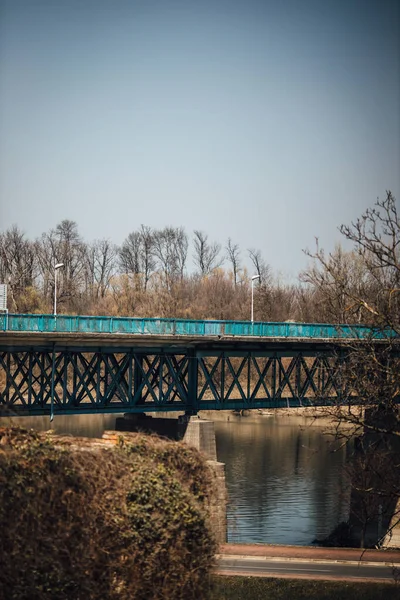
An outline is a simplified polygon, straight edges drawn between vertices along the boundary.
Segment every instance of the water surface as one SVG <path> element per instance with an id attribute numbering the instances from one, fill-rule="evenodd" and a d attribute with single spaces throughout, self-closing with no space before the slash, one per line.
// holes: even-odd
<path id="1" fill-rule="evenodd" d="M 349 507 L 349 489 L 342 471 L 346 448 L 332 451 L 331 438 L 324 434 L 324 429 L 320 426 L 304 424 L 304 420 L 296 417 L 244 417 L 231 419 L 227 422 L 215 422 L 218 459 L 226 464 L 226 480 L 229 497 L 228 512 L 228 542 L 310 545 L 314 539 L 327 536 L 339 522 L 347 519 Z"/>

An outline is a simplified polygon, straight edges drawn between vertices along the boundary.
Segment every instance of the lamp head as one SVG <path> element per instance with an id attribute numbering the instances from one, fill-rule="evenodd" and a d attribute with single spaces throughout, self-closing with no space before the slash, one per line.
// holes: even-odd
<path id="1" fill-rule="evenodd" d="M 257 279 L 260 279 L 260 275 L 255 275 L 253 276 L 252 276 L 251 280 L 252 278 L 252 282 L 253 281 Z"/>
<path id="2" fill-rule="evenodd" d="M 57 263 L 54 268 L 55 268 L 56 271 L 58 269 L 64 267 L 64 263 Z"/>

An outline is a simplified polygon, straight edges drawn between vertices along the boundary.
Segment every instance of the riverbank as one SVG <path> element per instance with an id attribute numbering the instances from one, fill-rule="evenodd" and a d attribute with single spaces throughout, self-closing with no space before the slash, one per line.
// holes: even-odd
<path id="1" fill-rule="evenodd" d="M 392 550 L 363 549 L 355 548 L 329 548 L 310 546 L 293 546 L 277 545 L 255 544 L 231 544 L 227 543 L 220 546 L 220 554 L 231 555 L 261 557 L 268 557 L 294 559 L 323 560 L 348 561 L 357 562 L 380 562 L 390 564 L 400 564 L 400 551 Z"/>
<path id="2" fill-rule="evenodd" d="M 281 421 L 290 420 L 295 421 L 301 426 L 307 426 L 314 425 L 329 429 L 336 425 L 336 420 L 328 414 L 326 407 L 298 407 L 294 408 L 253 409 L 243 411 L 242 413 L 229 410 L 200 411 L 198 415 L 200 418 L 214 421 L 235 422 L 239 422 L 244 419 L 249 422 L 270 419 L 278 419 Z M 341 427 L 346 427 L 346 423 L 342 423 Z"/>
<path id="3" fill-rule="evenodd" d="M 198 417 L 202 419 L 216 421 L 230 421 L 239 422 L 244 419 L 247 421 L 261 420 L 271 418 L 294 418 L 298 419 L 301 425 L 301 420 L 308 424 L 315 424 L 323 426 L 334 424 L 334 419 L 327 412 L 327 407 L 308 407 L 282 408 L 260 409 L 254 408 L 242 411 L 226 410 L 199 410 Z M 182 412 L 171 412 L 148 413 L 145 413 L 149 416 L 156 416 L 162 418 L 178 419 L 182 414 Z"/>

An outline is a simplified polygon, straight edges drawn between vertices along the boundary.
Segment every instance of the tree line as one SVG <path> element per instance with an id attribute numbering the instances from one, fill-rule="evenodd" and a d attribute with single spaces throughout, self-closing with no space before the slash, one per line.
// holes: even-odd
<path id="1" fill-rule="evenodd" d="M 60 312 L 69 313 L 192 318 L 249 319 L 249 297 L 252 273 L 259 275 L 255 297 L 255 310 L 257 319 L 282 320 L 296 317 L 303 318 L 301 305 L 305 292 L 295 285 L 283 284 L 272 275 L 272 270 L 259 250 L 249 249 L 247 253 L 252 265 L 251 276 L 243 264 L 243 254 L 238 245 L 229 238 L 225 247 L 210 240 L 207 234 L 199 230 L 193 231 L 191 257 L 195 268 L 194 272 L 188 272 L 189 250 L 189 236 L 183 227 L 167 227 L 157 230 L 144 225 L 130 233 L 119 247 L 107 238 L 88 242 L 81 237 L 77 222 L 65 220 L 36 240 L 30 240 L 16 224 L 0 234 L 0 281 L 8 284 L 9 298 L 9 310 L 15 312 L 51 312 L 54 293 L 54 267 L 56 263 L 64 263 L 58 274 L 58 306 Z"/>
<path id="2" fill-rule="evenodd" d="M 369 319 L 370 313 L 359 304 L 349 306 L 346 295 L 364 293 L 374 297 L 376 282 L 356 251 L 345 251 L 339 244 L 327 258 L 318 247 L 315 254 L 309 253 L 310 267 L 299 274 L 297 282 L 287 283 L 275 274 L 271 265 L 257 248 L 243 250 L 230 237 L 224 246 L 210 239 L 206 232 L 195 230 L 190 238 L 183 227 L 166 227 L 157 230 L 143 224 L 131 232 L 120 246 L 105 238 L 89 242 L 83 239 L 76 222 L 64 219 L 53 229 L 32 240 L 16 225 L 0 233 L 0 282 L 8 284 L 8 307 L 11 312 L 51 313 L 54 295 L 54 265 L 63 262 L 63 268 L 58 271 L 58 311 L 64 313 L 176 318 L 248 320 L 252 275 L 258 275 L 254 288 L 254 315 L 256 320 L 270 321 L 333 322 L 354 323 Z M 188 269 L 190 258 L 195 269 Z M 251 266 L 250 270 L 243 265 L 246 260 Z"/>

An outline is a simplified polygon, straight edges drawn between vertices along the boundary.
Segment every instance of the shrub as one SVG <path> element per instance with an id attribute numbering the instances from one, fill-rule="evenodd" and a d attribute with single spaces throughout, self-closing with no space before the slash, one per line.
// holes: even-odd
<path id="1" fill-rule="evenodd" d="M 114 448 L 86 440 L 58 438 L 17 429 L 1 429 L 0 434 L 0 598 L 6 600 L 91 599 L 106 598 L 112 600 L 178 598 L 203 598 L 207 596 L 208 573 L 213 561 L 215 544 L 207 523 L 205 504 L 209 490 L 207 468 L 197 452 L 181 445 L 138 434 L 133 440 Z M 200 491 L 198 481 L 203 483 Z"/>

